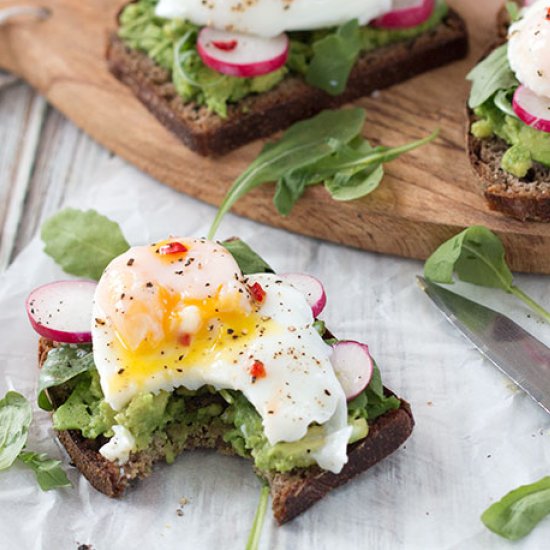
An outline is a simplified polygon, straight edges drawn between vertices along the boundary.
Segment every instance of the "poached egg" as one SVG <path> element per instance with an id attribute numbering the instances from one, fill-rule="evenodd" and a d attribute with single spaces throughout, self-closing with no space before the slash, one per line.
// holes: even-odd
<path id="1" fill-rule="evenodd" d="M 536 94 L 545 97 L 550 97 L 550 0 L 539 0 L 522 11 L 523 18 L 511 25 L 509 32 L 508 56 L 511 67 L 519 81 Z"/>
<path id="2" fill-rule="evenodd" d="M 133 247 L 110 263 L 98 284 L 94 299 L 92 332 L 94 357 L 106 402 L 115 410 L 120 410 L 139 392 L 171 391 L 181 385 L 193 391 L 205 385 L 241 391 L 261 416 L 265 434 L 270 444 L 295 441 L 303 438 L 312 422 L 324 426 L 324 445 L 311 455 L 322 468 L 338 473 L 347 460 L 346 448 L 352 430 L 347 423 L 347 408 L 345 395 L 330 361 L 332 350 L 315 330 L 313 314 L 303 294 L 273 274 L 260 274 L 244 277 L 231 254 L 220 244 L 200 239 L 174 238 L 148 246 Z M 103 455 L 122 463 L 127 459 L 134 442 L 131 434 L 115 425 L 115 436 L 102 450 Z"/>
<path id="3" fill-rule="evenodd" d="M 274 37 L 286 31 L 309 30 L 337 26 L 357 17 L 361 26 L 391 10 L 392 0 L 184 0 L 159 0 L 156 9 L 157 16 L 172 19 L 183 19 L 200 26 L 210 26 L 217 29 L 266 37 Z"/>

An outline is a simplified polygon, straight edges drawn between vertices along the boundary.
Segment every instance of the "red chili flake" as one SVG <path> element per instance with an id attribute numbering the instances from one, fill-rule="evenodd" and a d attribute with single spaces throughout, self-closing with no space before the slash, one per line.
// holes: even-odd
<path id="1" fill-rule="evenodd" d="M 549 21 L 550 21 L 550 7 L 548 8 L 547 9 L 546 20 Z"/>
<path id="2" fill-rule="evenodd" d="M 212 45 L 218 49 L 225 51 L 231 51 L 235 49 L 239 41 L 235 40 L 229 40 L 227 41 L 212 41 Z"/>
<path id="3" fill-rule="evenodd" d="M 167 244 L 160 247 L 158 252 L 163 255 L 178 254 L 187 252 L 188 250 L 182 243 L 178 242 L 172 242 Z"/>
<path id="4" fill-rule="evenodd" d="M 250 373 L 254 381 L 259 378 L 262 378 L 266 377 L 266 371 L 264 365 L 261 361 L 257 360 L 255 360 L 250 370 Z"/>
<path id="5" fill-rule="evenodd" d="M 265 290 L 262 287 L 258 282 L 256 282 L 252 285 L 248 287 L 252 295 L 257 302 L 261 303 L 264 301 L 266 294 Z"/>
<path id="6" fill-rule="evenodd" d="M 187 333 L 185 333 L 181 335 L 179 339 L 179 343 L 184 346 L 189 346 L 191 343 L 191 334 Z"/>

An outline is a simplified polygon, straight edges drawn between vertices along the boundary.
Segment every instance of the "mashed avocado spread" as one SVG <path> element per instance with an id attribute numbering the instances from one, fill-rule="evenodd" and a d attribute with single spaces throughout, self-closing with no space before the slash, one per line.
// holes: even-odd
<path id="1" fill-rule="evenodd" d="M 502 157 L 501 166 L 504 170 L 519 178 L 525 177 L 535 161 L 550 167 L 550 133 L 535 130 L 524 123 L 518 118 L 510 113 L 506 113 L 495 105 L 493 97 L 474 110 L 478 120 L 472 124 L 471 129 L 472 134 L 479 139 L 486 139 L 494 136 L 498 136 L 511 146 Z"/>
<path id="2" fill-rule="evenodd" d="M 208 386 L 193 392 L 180 387 L 172 392 L 161 391 L 156 394 L 145 392 L 138 394 L 120 411 L 115 411 L 104 401 L 97 372 L 93 367 L 64 383 L 62 388 L 69 398 L 54 412 L 53 419 L 54 428 L 58 430 L 79 430 L 85 438 L 112 437 L 114 425 L 122 425 L 131 432 L 136 442 L 136 450 L 145 450 L 152 447 L 163 455 L 167 462 L 172 462 L 177 454 L 183 449 L 189 437 L 200 435 L 204 436 L 204 427 L 214 440 L 219 436 L 232 446 L 236 453 L 244 457 L 251 457 L 259 469 L 285 472 L 300 467 L 307 467 L 315 463 L 310 453 L 323 445 L 323 429 L 319 426 L 311 424 L 305 437 L 295 442 L 281 442 L 270 446 L 263 431 L 261 417 L 241 392 L 224 390 L 217 392 Z M 373 377 L 365 390 L 348 404 L 348 422 L 353 428 L 350 444 L 368 436 L 368 423 L 390 410 L 399 408 L 401 402 L 393 396 L 385 396 L 379 370 L 375 367 Z M 58 352 L 49 356 L 44 368 L 60 370 L 72 367 L 63 363 L 69 355 Z"/>
<path id="3" fill-rule="evenodd" d="M 289 58 L 285 66 L 269 74 L 252 78 L 239 78 L 220 74 L 204 65 L 196 49 L 196 43 L 199 27 L 184 21 L 163 19 L 155 16 L 154 10 L 158 0 L 139 0 L 126 6 L 120 16 L 119 37 L 131 48 L 144 52 L 159 65 L 170 72 L 177 92 L 185 102 L 193 101 L 208 108 L 223 118 L 227 117 L 227 105 L 238 101 L 252 94 L 266 92 L 280 83 L 288 73 L 305 76 L 314 54 L 314 44 L 335 30 L 289 33 L 291 41 Z M 360 28 L 361 51 L 366 52 L 401 41 L 413 38 L 438 25 L 446 15 L 448 8 L 443 0 L 439 0 L 431 17 L 419 26 L 407 29 L 393 30 L 376 29 L 368 26 Z"/>

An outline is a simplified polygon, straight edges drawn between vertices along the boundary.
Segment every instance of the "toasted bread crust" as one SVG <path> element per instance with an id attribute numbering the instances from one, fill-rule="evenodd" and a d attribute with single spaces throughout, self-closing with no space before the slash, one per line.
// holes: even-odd
<path id="1" fill-rule="evenodd" d="M 412 433 L 414 422 L 409 404 L 401 400 L 401 408 L 389 412 L 375 420 L 369 427 L 369 435 L 365 439 L 350 446 L 348 450 L 348 462 L 339 474 L 335 474 L 316 467 L 286 474 L 269 472 L 265 474 L 259 473 L 269 482 L 273 503 L 273 510 L 275 518 L 279 525 L 286 523 L 304 511 L 326 495 L 330 491 L 346 483 L 354 477 L 370 468 L 392 453 L 400 447 Z"/>
<path id="2" fill-rule="evenodd" d="M 334 474 L 316 467 L 294 470 L 288 473 L 280 473 L 257 471 L 258 475 L 268 481 L 273 502 L 273 510 L 276 521 L 280 524 L 286 523 L 307 509 L 333 489 L 345 483 L 360 473 L 366 470 L 399 448 L 411 434 L 414 424 L 409 404 L 401 400 L 401 408 L 389 412 L 375 420 L 369 427 L 369 435 L 363 440 L 348 447 L 348 462 L 340 474 Z M 73 463 L 88 480 L 94 488 L 110 497 L 121 497 L 133 479 L 146 477 L 151 474 L 154 463 L 162 460 L 161 456 L 156 454 L 154 450 L 150 453 L 137 453 L 131 457 L 130 462 L 121 467 L 107 460 L 99 453 L 99 449 L 104 442 L 85 439 L 78 431 L 69 430 L 57 432 L 59 440 L 65 448 Z M 202 437 L 195 437 L 185 444 L 185 450 L 200 449 L 214 449 L 224 454 L 235 454 L 231 446 L 223 441 L 222 437 L 217 434 Z M 45 361 L 48 351 L 55 346 L 54 342 L 41 338 L 39 342 L 39 367 Z M 54 406 L 59 406 L 55 399 L 55 393 L 53 397 Z"/>
<path id="3" fill-rule="evenodd" d="M 158 120 L 175 134 L 191 149 L 204 156 L 219 156 L 258 138 L 268 136 L 291 125 L 296 121 L 308 118 L 327 108 L 335 107 L 466 56 L 468 51 L 468 39 L 465 23 L 456 12 L 451 10 L 443 22 L 435 28 L 414 39 L 387 46 L 361 56 L 352 71 L 345 92 L 335 97 L 308 85 L 300 77 L 288 76 L 278 86 L 264 93 L 250 96 L 228 107 L 228 116 L 225 120 L 194 103 L 184 103 L 172 84 L 169 72 L 155 64 L 146 54 L 130 49 L 113 33 L 110 37 L 107 52 L 108 68 L 117 78 L 130 87 L 139 99 Z"/>

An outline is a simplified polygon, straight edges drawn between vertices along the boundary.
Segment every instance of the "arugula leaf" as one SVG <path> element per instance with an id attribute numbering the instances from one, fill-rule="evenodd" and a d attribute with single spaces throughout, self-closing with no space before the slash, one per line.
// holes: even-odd
<path id="1" fill-rule="evenodd" d="M 384 392 L 380 370 L 375 363 L 371 380 L 365 390 L 348 403 L 348 412 L 352 418 L 364 418 L 371 421 L 391 410 L 399 409 L 401 405 L 400 399 L 392 395 L 386 396 Z"/>
<path id="2" fill-rule="evenodd" d="M 13 463 L 25 445 L 28 435 L 28 431 L 32 418 L 32 411 L 30 405 L 23 395 L 10 390 L 0 402 L 0 471 L 9 468 Z"/>
<path id="3" fill-rule="evenodd" d="M 209 233 L 209 238 L 213 238 L 222 218 L 239 199 L 255 187 L 268 182 L 277 182 L 274 198 L 274 203 L 280 215 L 288 215 L 307 187 L 323 182 L 327 190 L 335 200 L 343 201 L 352 200 L 365 196 L 377 188 L 384 174 L 382 164 L 431 141 L 437 137 L 439 130 L 427 137 L 395 148 L 381 147 L 373 148 L 360 134 L 366 113 L 360 109 L 345 109 L 338 111 L 325 111 L 313 118 L 299 123 L 290 128 L 279 141 L 266 145 L 256 160 L 242 173 L 229 190 L 220 207 Z"/>
<path id="4" fill-rule="evenodd" d="M 61 385 L 82 373 L 96 368 L 94 363 L 91 345 L 83 345 L 76 347 L 66 345 L 62 345 L 50 351 L 40 371 L 38 386 L 38 406 L 44 410 L 51 411 L 53 407 L 48 398 L 45 391 L 49 388 Z"/>
<path id="5" fill-rule="evenodd" d="M 307 184 L 305 179 L 299 178 L 295 180 L 292 173 L 283 177 L 277 182 L 273 200 L 276 208 L 279 213 L 284 216 L 288 216 L 291 212 L 294 205 L 302 196 L 305 190 Z"/>
<path id="6" fill-rule="evenodd" d="M 342 25 L 334 32 L 317 41 L 313 45 L 314 54 L 306 73 L 306 80 L 308 84 L 321 89 L 332 95 L 340 95 L 345 90 L 350 73 L 360 53 L 362 46 L 360 27 L 357 18 Z"/>
<path id="7" fill-rule="evenodd" d="M 103 271 L 110 261 L 127 250 L 129 246 L 120 229 L 119 225 L 93 210 L 84 211 L 66 208 L 47 220 L 42 227 L 41 237 L 45 244 L 45 252 L 49 255 L 68 273 L 97 280 L 101 277 Z"/>
<path id="8" fill-rule="evenodd" d="M 246 546 L 246 550 L 257 550 L 259 544 L 263 525 L 267 508 L 269 496 L 269 486 L 265 483 L 261 489 L 259 502 L 250 534 Z"/>
<path id="9" fill-rule="evenodd" d="M 279 141 L 267 144 L 260 154 L 244 172 L 237 179 L 230 188 L 219 209 L 209 232 L 208 238 L 212 239 L 223 217 L 227 213 L 237 200 L 256 187 L 264 183 L 277 181 L 289 172 L 317 161 L 336 151 L 342 144 L 346 144 L 359 134 L 363 126 L 365 118 L 364 109 L 354 108 L 334 111 L 328 110 L 310 119 L 297 123 L 284 133 Z"/>
<path id="10" fill-rule="evenodd" d="M 472 109 L 478 107 L 490 98 L 498 91 L 502 89 L 507 90 L 511 88 L 517 87 L 519 83 L 510 67 L 508 60 L 508 46 L 507 43 L 496 49 L 487 57 L 482 61 L 465 77 L 473 83 L 468 105 Z"/>
<path id="11" fill-rule="evenodd" d="M 243 241 L 237 238 L 233 238 L 222 242 L 221 244 L 229 251 L 234 258 L 242 272 L 245 275 L 256 273 L 274 273 L 273 269 L 255 252 Z"/>
<path id="12" fill-rule="evenodd" d="M 517 119 L 518 117 L 513 108 L 512 98 L 514 89 L 510 89 L 506 90 L 502 89 L 495 94 L 493 101 L 495 106 L 501 111 L 507 115 Z"/>
<path id="13" fill-rule="evenodd" d="M 546 516 L 550 514 L 550 475 L 532 484 L 522 486 L 508 493 L 499 501 L 490 506 L 482 515 L 481 519 L 487 528 L 499 535 L 510 540 L 517 540 L 529 534 L 536 525 Z"/>
<path id="14" fill-rule="evenodd" d="M 322 182 L 333 199 L 339 201 L 353 200 L 366 196 L 377 188 L 383 178 L 384 172 L 382 163 L 393 160 L 402 154 L 408 152 L 429 142 L 437 137 L 439 130 L 425 138 L 396 148 L 382 147 L 374 148 L 360 136 L 353 139 L 350 143 L 339 148 L 336 152 L 312 164 L 293 171 L 279 180 L 274 199 L 278 211 L 283 215 L 288 215 L 307 186 Z"/>
<path id="15" fill-rule="evenodd" d="M 520 8 L 516 1 L 508 1 L 505 5 L 507 11 L 509 16 L 512 23 L 517 21 L 519 20 L 521 15 L 520 12 Z"/>
<path id="16" fill-rule="evenodd" d="M 382 164 L 393 160 L 402 154 L 409 152 L 434 140 L 439 135 L 439 129 L 425 138 L 395 148 L 383 147 L 372 148 L 368 142 L 364 141 L 353 147 L 345 147 L 339 150 L 336 154 L 317 165 L 317 169 L 320 173 L 324 173 L 325 188 L 329 191 L 333 199 L 341 201 L 353 200 L 363 197 L 375 190 L 382 180 L 384 173 Z"/>
<path id="17" fill-rule="evenodd" d="M 498 236 L 484 226 L 471 226 L 441 245 L 427 260 L 424 267 L 425 278 L 437 283 L 452 284 L 454 272 L 463 281 L 480 286 L 500 289 L 516 296 L 542 317 L 550 323 L 550 314 L 521 290 L 513 284 L 513 276 L 505 260 L 505 250 Z"/>
<path id="18" fill-rule="evenodd" d="M 71 485 L 60 466 L 60 461 L 51 459 L 45 454 L 23 450 L 27 440 L 29 427 L 32 420 L 32 410 L 30 404 L 24 396 L 14 391 L 9 391 L 0 402 L 0 470 L 4 470 L 12 466 L 17 458 L 32 469 L 42 490 L 46 490 Z"/>
<path id="19" fill-rule="evenodd" d="M 339 201 L 347 201 L 359 199 L 371 193 L 378 187 L 382 180 L 384 175 L 384 170 L 382 164 L 378 164 L 367 168 L 355 174 L 351 175 L 340 172 L 325 181 L 325 187 L 333 199 Z"/>
<path id="20" fill-rule="evenodd" d="M 59 460 L 50 459 L 46 453 L 38 453 L 30 451 L 24 451 L 19 454 L 19 458 L 22 462 L 33 470 L 38 483 L 41 489 L 46 491 L 62 487 L 72 486 L 62 468 Z"/>

